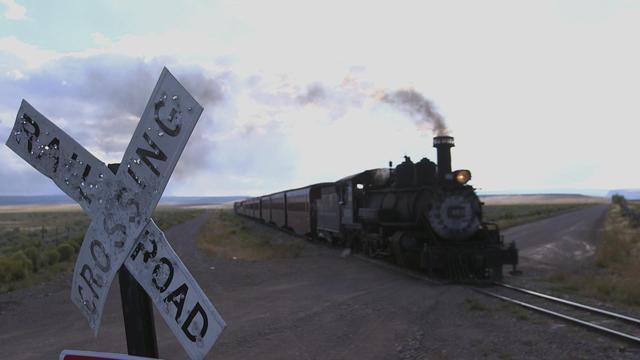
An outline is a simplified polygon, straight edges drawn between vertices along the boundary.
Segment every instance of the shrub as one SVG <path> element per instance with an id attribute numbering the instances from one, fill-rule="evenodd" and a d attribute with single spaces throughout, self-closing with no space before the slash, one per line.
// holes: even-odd
<path id="1" fill-rule="evenodd" d="M 8 271 L 10 280 L 19 280 L 27 277 L 29 269 L 31 266 L 31 262 L 28 258 L 23 251 L 18 251 L 11 256 L 8 263 L 9 266 Z"/>
<path id="2" fill-rule="evenodd" d="M 33 246 L 30 246 L 24 250 L 24 252 L 27 257 L 31 262 L 31 271 L 35 273 L 38 272 L 40 263 L 39 262 L 39 252 L 37 248 Z"/>
<path id="3" fill-rule="evenodd" d="M 617 194 L 612 196 L 611 200 L 613 204 L 617 204 L 619 205 L 625 202 L 625 197 L 621 195 Z"/>
<path id="4" fill-rule="evenodd" d="M 52 265 L 58 262 L 60 257 L 60 256 L 57 250 L 55 249 L 50 249 L 45 252 L 45 256 L 47 260 L 48 265 Z"/>
<path id="5" fill-rule="evenodd" d="M 623 231 L 619 229 L 612 229 L 605 232 L 602 237 L 602 240 L 597 249 L 595 255 L 595 264 L 599 267 L 604 268 L 618 265 L 627 260 L 633 249 L 633 244 L 626 240 Z"/>
<path id="6" fill-rule="evenodd" d="M 21 280 L 27 277 L 28 271 L 28 264 L 22 262 L 17 260 L 10 259 L 9 262 L 8 275 L 9 281 Z"/>
<path id="7" fill-rule="evenodd" d="M 6 257 L 0 257 L 0 283 L 5 283 L 10 281 L 10 264 L 9 266 L 10 259 Z"/>
<path id="8" fill-rule="evenodd" d="M 71 239 L 65 242 L 67 244 L 71 246 L 76 253 L 79 251 L 80 245 L 82 241 L 81 237 L 80 239 Z"/>
<path id="9" fill-rule="evenodd" d="M 67 261 L 72 260 L 72 259 L 75 254 L 75 250 L 73 246 L 67 243 L 63 243 L 59 245 L 58 244 L 57 251 L 59 255 L 59 261 Z"/>

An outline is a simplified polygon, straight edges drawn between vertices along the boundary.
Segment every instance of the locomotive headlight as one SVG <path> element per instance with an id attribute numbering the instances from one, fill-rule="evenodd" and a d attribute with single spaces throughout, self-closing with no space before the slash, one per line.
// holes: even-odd
<path id="1" fill-rule="evenodd" d="M 471 172 L 468 170 L 458 170 L 454 172 L 454 179 L 459 183 L 463 185 L 470 181 L 471 177 Z"/>

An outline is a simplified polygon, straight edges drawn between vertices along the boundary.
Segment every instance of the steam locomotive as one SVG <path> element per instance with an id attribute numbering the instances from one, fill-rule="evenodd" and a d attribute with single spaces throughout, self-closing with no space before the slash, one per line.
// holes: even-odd
<path id="1" fill-rule="evenodd" d="M 415 164 L 408 156 L 399 166 L 368 170 L 333 182 L 321 183 L 236 202 L 233 209 L 236 213 L 297 234 L 338 244 L 372 257 L 388 258 L 400 265 L 425 270 L 429 275 L 457 280 L 495 280 L 501 278 L 503 265 L 512 265 L 514 270 L 518 262 L 518 251 L 513 242 L 505 246 L 497 224 L 483 222 L 482 205 L 472 186 L 467 184 L 471 178 L 470 170 L 451 170 L 451 147 L 455 147 L 453 136 L 437 136 L 432 143 L 437 150 L 437 165 L 425 157 Z"/>

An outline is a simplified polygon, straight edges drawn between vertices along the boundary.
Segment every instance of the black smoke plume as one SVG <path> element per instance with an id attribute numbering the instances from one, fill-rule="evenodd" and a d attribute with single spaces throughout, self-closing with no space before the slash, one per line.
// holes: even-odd
<path id="1" fill-rule="evenodd" d="M 311 104 L 316 104 L 324 100 L 327 96 L 327 91 L 322 85 L 318 83 L 313 84 L 309 85 L 304 93 L 299 95 L 296 97 L 297 103 L 302 105 Z"/>
<path id="2" fill-rule="evenodd" d="M 381 99 L 384 102 L 399 108 L 401 110 L 413 116 L 417 116 L 432 127 L 433 131 L 437 136 L 446 135 L 449 133 L 448 132 L 443 116 L 437 112 L 433 103 L 418 92 L 412 89 L 407 89 L 405 90 L 399 90 L 392 92 L 385 92 Z"/>

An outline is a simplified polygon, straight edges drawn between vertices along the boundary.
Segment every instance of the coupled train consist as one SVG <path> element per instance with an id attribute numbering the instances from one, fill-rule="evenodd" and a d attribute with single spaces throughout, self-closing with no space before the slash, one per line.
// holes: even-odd
<path id="1" fill-rule="evenodd" d="M 451 147 L 455 146 L 451 136 L 434 137 L 434 146 L 437 150 L 437 165 L 425 157 L 415 164 L 406 156 L 404 162 L 395 167 L 368 170 L 333 182 L 321 183 L 236 202 L 233 209 L 237 213 L 300 235 L 339 244 L 373 257 L 390 258 L 399 265 L 423 269 L 432 275 L 458 280 L 488 279 L 493 280 L 501 278 L 503 265 L 517 265 L 518 253 L 514 244 L 505 245 L 496 224 L 482 222 L 482 204 L 471 185 L 467 184 L 471 177 L 470 170 L 451 170 Z"/>

